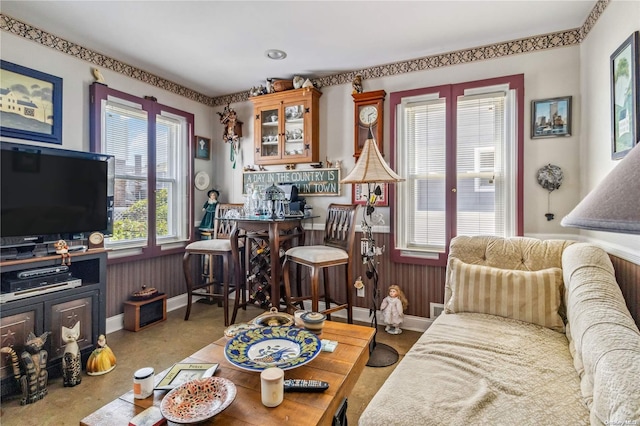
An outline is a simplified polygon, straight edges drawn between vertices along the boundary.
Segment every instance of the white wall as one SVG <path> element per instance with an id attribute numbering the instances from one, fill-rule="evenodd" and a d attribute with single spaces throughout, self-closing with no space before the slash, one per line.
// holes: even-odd
<path id="1" fill-rule="evenodd" d="M 610 55 L 635 31 L 640 30 L 640 2 L 615 0 L 609 4 L 590 33 L 580 47 L 581 92 L 583 109 L 582 114 L 582 134 L 585 135 L 580 146 L 581 162 L 580 177 L 582 184 L 580 188 L 582 198 L 598 184 L 620 162 L 611 160 L 611 134 Z M 581 231 L 581 236 L 603 246 L 610 252 L 640 264 L 640 236 L 592 231 Z M 639 185 L 639 182 L 620 182 L 621 185 Z"/>
<path id="2" fill-rule="evenodd" d="M 63 123 L 62 148 L 81 151 L 90 151 L 89 130 L 89 86 L 94 80 L 91 69 L 95 66 L 90 63 L 3 31 L 0 38 L 0 50 L 2 59 L 13 63 L 63 78 Z M 212 109 L 205 105 L 106 69 L 101 69 L 107 84 L 111 88 L 138 96 L 155 96 L 159 103 L 171 106 L 194 114 L 195 134 L 206 137 L 212 137 Z M 206 191 L 195 191 L 195 218 L 198 222 L 202 216 L 201 207 L 206 199 Z M 194 171 L 206 170 L 212 176 L 216 161 L 195 160 Z M 54 145 L 17 139 L 3 138 L 15 142 L 50 146 Z"/>
<path id="3" fill-rule="evenodd" d="M 581 98 L 580 94 L 579 47 L 566 47 L 528 54 L 393 76 L 364 81 L 365 91 L 382 89 L 386 91 L 384 126 L 385 130 L 384 153 L 390 153 L 390 110 L 389 99 L 392 92 L 451 83 L 456 83 L 521 73 L 525 74 L 525 147 L 524 190 L 525 194 L 524 213 L 524 230 L 526 235 L 543 235 L 576 234 L 576 230 L 560 227 L 560 220 L 579 202 L 579 162 Z M 356 164 L 353 155 L 353 135 L 354 110 L 350 84 L 321 88 L 320 109 L 320 159 L 343 160 L 343 177 Z M 571 137 L 537 139 L 530 140 L 530 100 L 558 97 L 573 96 L 573 133 Z M 544 215 L 547 211 L 547 191 L 538 185 L 535 171 L 549 163 L 560 166 L 564 172 L 565 179 L 561 188 L 551 194 L 551 210 L 556 216 L 555 220 L 547 221 Z M 242 187 L 241 166 L 233 170 L 228 160 L 228 145 L 219 153 L 223 161 L 217 163 L 216 182 L 228 189 L 233 202 L 241 202 L 240 192 Z M 232 105 L 244 123 L 242 145 L 244 165 L 253 164 L 253 126 L 251 101 Z M 343 186 L 341 197 L 308 197 L 307 201 L 321 209 L 314 208 L 314 213 L 322 213 L 329 202 L 351 202 L 351 186 Z M 222 134 L 222 126 L 216 125 L 216 133 Z M 271 170 L 277 170 L 283 166 L 267 166 Z M 379 208 L 388 216 L 389 208 Z M 309 168 L 307 164 L 298 168 Z"/>
<path id="4" fill-rule="evenodd" d="M 385 103 L 385 152 L 389 153 L 389 94 L 395 91 L 525 73 L 525 179 L 524 230 L 526 235 L 545 237 L 587 238 L 612 248 L 622 257 L 640 263 L 640 237 L 593 232 L 581 232 L 560 226 L 560 220 L 618 163 L 610 160 L 609 55 L 634 31 L 640 29 L 640 1 L 613 0 L 608 6 L 584 42 L 579 47 L 568 47 L 364 81 L 365 91 L 384 89 L 388 94 Z M 212 161 L 195 160 L 195 171 L 206 170 L 212 177 L 212 185 L 221 189 L 223 201 L 242 202 L 242 166 L 253 164 L 253 106 L 249 101 L 231 105 L 244 123 L 240 157 L 234 170 L 229 159 L 229 145 L 221 142 L 223 130 L 216 113 L 223 111 L 223 106 L 211 108 L 119 74 L 103 69 L 103 73 L 110 87 L 140 96 L 153 95 L 160 102 L 195 114 L 195 134 L 212 138 Z M 63 78 L 63 148 L 89 150 L 88 89 L 92 81 L 91 64 L 3 31 L 0 43 L 2 59 L 58 76 Z M 320 159 L 343 160 L 343 175 L 353 167 L 353 103 L 350 84 L 322 88 L 323 95 L 320 99 Z M 561 96 L 573 96 L 573 135 L 565 138 L 530 139 L 530 105 L 532 100 Z M 561 188 L 551 194 L 551 210 L 557 219 L 547 222 L 547 192 L 536 183 L 535 170 L 549 163 L 561 166 L 565 179 Z M 317 213 L 322 213 L 329 202 L 351 202 L 351 186 L 344 186 L 339 197 L 307 197 Z M 205 191 L 196 191 L 195 220 L 200 220 L 202 214 L 200 209 L 206 198 Z M 269 170 L 277 170 L 282 166 L 268 166 Z M 388 207 L 379 209 L 388 216 Z"/>

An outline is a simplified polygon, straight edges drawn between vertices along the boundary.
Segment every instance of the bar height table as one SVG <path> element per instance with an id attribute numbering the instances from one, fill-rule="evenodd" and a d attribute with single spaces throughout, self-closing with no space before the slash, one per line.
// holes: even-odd
<path id="1" fill-rule="evenodd" d="M 318 216 L 274 218 L 259 216 L 248 216 L 246 217 L 233 218 L 235 225 L 230 237 L 233 255 L 236 265 L 237 283 L 248 278 L 242 275 L 245 270 L 241 260 L 239 239 L 245 237 L 245 252 L 246 262 L 250 267 L 252 249 L 251 248 L 252 240 L 268 240 L 269 254 L 269 272 L 268 283 L 270 287 L 271 304 L 280 310 L 280 281 L 282 274 L 282 265 L 280 259 L 280 249 L 283 244 L 290 246 L 295 242 L 296 245 L 304 245 L 305 234 L 302 224 L 303 220 L 316 218 Z"/>

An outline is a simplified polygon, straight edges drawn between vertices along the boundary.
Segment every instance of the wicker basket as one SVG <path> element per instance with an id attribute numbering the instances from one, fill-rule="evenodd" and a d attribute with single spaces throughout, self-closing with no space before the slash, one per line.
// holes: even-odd
<path id="1" fill-rule="evenodd" d="M 279 92 L 293 89 L 293 81 L 291 80 L 277 80 L 272 83 L 275 92 Z"/>

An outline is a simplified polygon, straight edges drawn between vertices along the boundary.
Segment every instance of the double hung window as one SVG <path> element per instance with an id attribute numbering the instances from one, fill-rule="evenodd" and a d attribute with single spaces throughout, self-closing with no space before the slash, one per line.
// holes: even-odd
<path id="1" fill-rule="evenodd" d="M 191 166 L 191 143 L 193 132 L 193 115 L 148 100 L 135 97 L 94 83 L 91 89 L 91 135 L 92 150 L 115 156 L 114 225 L 113 235 L 106 239 L 106 246 L 115 250 L 116 256 L 154 256 L 171 249 L 181 247 L 190 238 L 192 202 L 189 181 Z"/>
<path id="2" fill-rule="evenodd" d="M 457 235 L 494 235 L 507 237 L 522 234 L 522 183 L 521 176 L 522 152 L 523 75 L 518 75 L 469 83 L 450 85 L 393 93 L 391 97 L 392 111 L 396 114 L 392 119 L 392 151 L 395 155 L 396 172 L 408 180 L 396 186 L 395 202 L 392 206 L 392 256 L 395 261 L 444 265 L 450 239 Z"/>

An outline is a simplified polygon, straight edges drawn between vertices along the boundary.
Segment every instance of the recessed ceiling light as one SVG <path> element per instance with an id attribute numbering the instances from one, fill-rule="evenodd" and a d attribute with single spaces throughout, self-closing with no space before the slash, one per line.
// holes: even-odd
<path id="1" fill-rule="evenodd" d="M 265 52 L 266 56 L 271 59 L 276 60 L 280 60 L 284 59 L 288 55 L 284 51 L 276 49 L 270 49 Z"/>

